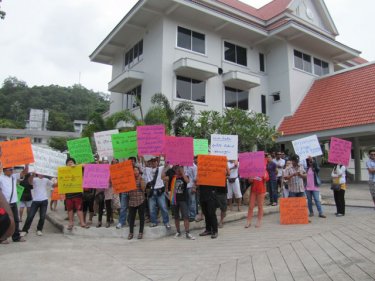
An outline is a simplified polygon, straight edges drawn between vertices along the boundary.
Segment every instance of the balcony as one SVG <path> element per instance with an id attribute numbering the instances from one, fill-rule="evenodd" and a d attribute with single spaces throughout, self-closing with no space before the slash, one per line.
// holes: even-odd
<path id="1" fill-rule="evenodd" d="M 247 90 L 260 86 L 260 78 L 253 75 L 237 71 L 230 71 L 228 72 L 223 74 L 223 81 L 224 85 L 233 88 L 243 90 Z"/>
<path id="2" fill-rule="evenodd" d="M 203 62 L 188 58 L 182 58 L 174 62 L 173 66 L 174 72 L 178 75 L 199 80 L 207 80 L 212 77 L 218 75 L 218 66 L 217 66 Z"/>
<path id="3" fill-rule="evenodd" d="M 112 92 L 125 93 L 128 91 L 141 84 L 144 79 L 144 73 L 142 72 L 132 70 L 129 70 L 125 71 L 108 83 L 108 90 Z"/>

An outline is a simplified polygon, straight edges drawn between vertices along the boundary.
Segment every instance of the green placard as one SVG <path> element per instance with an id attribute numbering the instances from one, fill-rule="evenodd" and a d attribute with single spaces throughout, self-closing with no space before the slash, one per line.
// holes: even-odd
<path id="1" fill-rule="evenodd" d="M 208 155 L 208 140 L 206 139 L 194 139 L 194 154 L 195 156 L 200 154 L 203 155 Z"/>
<path id="2" fill-rule="evenodd" d="M 17 195 L 18 199 L 17 202 L 19 202 L 21 198 L 25 188 L 23 186 L 19 185 L 17 185 Z"/>
<path id="3" fill-rule="evenodd" d="M 94 159 L 90 143 L 89 138 L 85 137 L 87 138 L 82 138 L 68 141 L 67 144 L 70 156 L 76 160 L 77 164 L 88 163 L 90 163 L 94 162 Z"/>
<path id="4" fill-rule="evenodd" d="M 115 158 L 128 158 L 133 156 L 136 157 L 138 152 L 137 151 L 137 132 L 135 131 L 128 131 L 130 132 L 125 132 L 117 134 L 112 135 L 112 144 Z"/>

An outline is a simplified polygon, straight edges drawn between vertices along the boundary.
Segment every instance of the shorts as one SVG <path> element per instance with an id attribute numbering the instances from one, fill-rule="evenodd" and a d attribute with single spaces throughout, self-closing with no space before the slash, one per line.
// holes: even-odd
<path id="1" fill-rule="evenodd" d="M 217 206 L 222 212 L 226 212 L 227 210 L 227 194 L 224 193 L 220 193 L 216 192 L 216 198 Z"/>
<path id="2" fill-rule="evenodd" d="M 232 199 L 234 193 L 236 199 L 242 198 L 242 195 L 240 187 L 239 180 L 237 177 L 234 183 L 229 183 L 229 181 L 227 182 L 227 186 L 228 190 L 227 199 Z"/>
<path id="3" fill-rule="evenodd" d="M 28 201 L 20 201 L 19 203 L 19 207 L 24 208 L 24 207 L 29 208 L 31 207 L 32 201 L 32 200 Z"/>
<path id="4" fill-rule="evenodd" d="M 72 211 L 76 210 L 77 211 L 81 211 L 82 209 L 82 198 L 80 197 L 76 197 L 74 198 L 66 199 L 66 205 L 67 211 Z"/>
<path id="5" fill-rule="evenodd" d="M 177 200 L 176 205 L 173 205 L 174 217 L 177 220 L 181 219 L 180 218 L 180 212 L 183 219 L 189 219 L 188 203 L 185 201 L 178 201 Z"/>

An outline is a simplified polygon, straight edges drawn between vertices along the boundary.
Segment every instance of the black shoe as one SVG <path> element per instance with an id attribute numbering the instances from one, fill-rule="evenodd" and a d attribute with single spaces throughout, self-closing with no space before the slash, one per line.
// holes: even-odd
<path id="1" fill-rule="evenodd" d="M 189 218 L 189 222 L 194 222 L 195 220 L 195 218 Z"/>
<path id="2" fill-rule="evenodd" d="M 216 232 L 214 233 L 212 233 L 211 238 L 212 239 L 216 239 L 218 237 L 218 233 Z"/>
<path id="3" fill-rule="evenodd" d="M 211 235 L 211 232 L 210 232 L 206 230 L 206 231 L 203 232 L 198 235 L 200 236 L 206 236 Z"/>

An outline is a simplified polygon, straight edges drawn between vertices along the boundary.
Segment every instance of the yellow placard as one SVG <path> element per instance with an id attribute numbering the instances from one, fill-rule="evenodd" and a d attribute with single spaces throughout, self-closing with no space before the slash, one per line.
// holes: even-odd
<path id="1" fill-rule="evenodd" d="M 68 167 L 70 166 L 64 167 L 59 167 L 58 170 L 58 190 L 59 194 L 76 193 L 83 192 L 82 183 L 83 180 L 82 175 L 82 167 L 83 166 L 79 165 L 78 166 Z"/>

